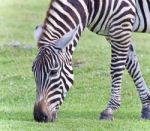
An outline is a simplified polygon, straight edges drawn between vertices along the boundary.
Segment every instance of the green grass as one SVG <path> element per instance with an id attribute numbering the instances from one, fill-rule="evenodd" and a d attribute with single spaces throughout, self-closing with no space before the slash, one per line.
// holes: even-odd
<path id="1" fill-rule="evenodd" d="M 103 37 L 93 34 L 86 30 L 83 34 L 81 39 L 75 52 L 73 58 L 74 63 L 81 63 L 79 67 L 74 67 L 75 81 L 74 86 L 68 94 L 59 112 L 57 121 L 54 123 L 43 124 L 45 123 L 36 123 L 33 118 L 32 114 L 35 97 L 35 84 L 31 69 L 32 63 L 37 51 L 33 38 L 33 30 L 35 26 L 43 21 L 48 6 L 49 0 L 39 0 L 41 1 L 33 0 L 0 0 L 0 66 L 0 131 L 47 131 L 108 131 L 149 131 L 150 127 L 149 121 L 140 120 L 141 105 L 134 85 L 126 71 L 124 75 L 122 87 L 122 106 L 118 111 L 114 113 L 114 121 L 98 121 L 99 114 L 105 107 L 108 101 L 110 92 L 110 86 L 111 86 L 109 73 L 110 53 L 110 46 Z M 149 55 L 150 53 L 149 34 L 134 34 L 133 40 L 136 44 L 135 45 L 138 56 L 140 62 L 143 75 L 148 85 L 150 85 L 149 79 L 150 69 L 150 59 Z M 22 44 L 31 44 L 34 48 L 30 50 L 26 50 L 22 48 L 15 49 L 7 46 L 13 42 L 18 41 Z"/>

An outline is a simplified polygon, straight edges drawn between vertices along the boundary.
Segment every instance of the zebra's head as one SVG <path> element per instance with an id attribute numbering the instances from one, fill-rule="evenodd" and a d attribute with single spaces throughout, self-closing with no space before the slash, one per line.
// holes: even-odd
<path id="1" fill-rule="evenodd" d="M 57 112 L 64 99 L 65 95 L 73 83 L 73 73 L 72 64 L 65 47 L 70 43 L 73 38 L 76 31 L 76 29 L 73 30 L 67 33 L 59 39 L 55 41 L 50 42 L 48 45 L 44 45 L 40 47 L 39 46 L 39 51 L 37 55 L 33 64 L 32 70 L 35 78 L 36 86 L 36 99 L 34 107 L 34 119 L 39 122 L 52 122 L 56 119 L 57 115 Z M 38 31 L 36 35 L 41 38 L 41 33 L 42 31 L 40 26 L 39 28 L 37 28 Z M 36 38 L 39 44 L 40 42 L 40 38 Z"/>

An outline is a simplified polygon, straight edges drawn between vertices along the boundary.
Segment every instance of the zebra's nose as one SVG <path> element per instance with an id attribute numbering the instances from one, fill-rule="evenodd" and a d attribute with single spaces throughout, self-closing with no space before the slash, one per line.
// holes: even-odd
<path id="1" fill-rule="evenodd" d="M 46 122 L 44 123 L 48 122 L 48 116 L 46 115 L 44 115 L 41 120 L 41 122 Z"/>
<path id="2" fill-rule="evenodd" d="M 40 122 L 46 122 L 44 123 L 49 122 L 54 122 L 56 120 L 57 116 L 57 112 L 58 111 L 54 110 L 50 112 L 46 106 L 47 105 L 43 104 L 43 102 L 41 102 L 39 103 L 34 105 L 34 112 L 33 113 L 35 121 Z"/>
<path id="3" fill-rule="evenodd" d="M 48 115 L 44 112 L 42 112 L 44 111 L 40 109 L 42 108 L 40 108 L 35 104 L 34 108 L 34 112 L 33 113 L 35 121 L 40 122 L 48 122 Z"/>

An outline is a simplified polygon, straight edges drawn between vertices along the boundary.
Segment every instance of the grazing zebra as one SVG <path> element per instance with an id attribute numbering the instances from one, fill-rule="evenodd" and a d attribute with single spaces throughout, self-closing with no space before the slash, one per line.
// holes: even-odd
<path id="1" fill-rule="evenodd" d="M 111 46 L 111 75 L 112 81 L 111 96 L 109 101 L 105 110 L 101 112 L 100 119 L 108 120 L 112 120 L 112 115 L 115 110 L 119 108 L 121 99 L 120 97 L 122 76 L 125 68 L 126 68 L 133 79 L 137 89 L 142 104 L 142 108 L 141 117 L 144 119 L 150 119 L 150 94 L 146 84 L 142 76 L 139 65 L 138 60 L 132 46 L 131 35 L 132 37 L 132 32 L 146 32 L 150 33 L 150 0 L 83 0 L 52 0 L 48 10 L 43 26 L 39 26 L 35 32 L 39 51 L 35 60 L 32 68 L 35 78 L 37 89 L 36 99 L 34 109 L 34 116 L 35 120 L 39 122 L 43 122 L 54 121 L 57 117 L 57 112 L 61 104 L 63 103 L 65 95 L 72 85 L 73 84 L 73 80 L 72 55 L 76 47 L 82 32 L 86 27 L 93 32 L 97 34 L 105 36 Z"/>

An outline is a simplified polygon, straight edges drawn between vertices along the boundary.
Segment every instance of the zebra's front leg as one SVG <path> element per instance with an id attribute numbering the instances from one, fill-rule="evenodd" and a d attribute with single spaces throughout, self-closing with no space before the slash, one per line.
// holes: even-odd
<path id="1" fill-rule="evenodd" d="M 148 88 L 145 82 L 141 72 L 140 67 L 138 60 L 136 56 L 136 54 L 133 48 L 132 44 L 130 44 L 129 49 L 127 60 L 126 67 L 135 84 L 140 98 L 142 105 L 141 118 L 145 119 L 149 119 L 150 121 L 150 93 Z"/>
<path id="2" fill-rule="evenodd" d="M 121 87 L 122 77 L 125 67 L 125 65 L 127 58 L 128 51 L 129 45 L 128 43 L 124 44 L 126 43 L 121 44 L 113 41 L 114 42 L 111 42 L 112 55 L 110 56 L 112 57 L 111 62 L 111 74 L 112 82 L 111 97 L 108 104 L 106 109 L 101 113 L 100 118 L 100 119 L 107 120 L 112 120 L 112 116 L 113 112 L 114 111 L 120 107 L 121 97 Z"/>

